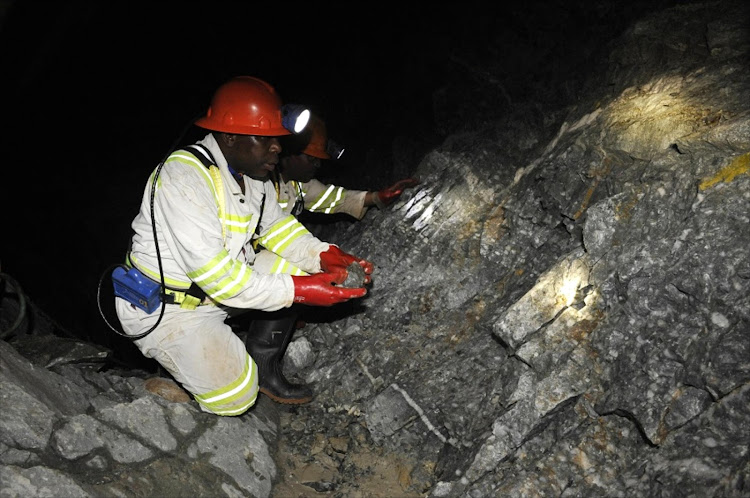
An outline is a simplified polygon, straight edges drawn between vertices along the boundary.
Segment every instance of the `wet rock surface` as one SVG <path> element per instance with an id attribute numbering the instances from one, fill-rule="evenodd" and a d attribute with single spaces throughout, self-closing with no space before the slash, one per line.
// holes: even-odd
<path id="1" fill-rule="evenodd" d="M 57 336 L 55 324 L 29 305 L 36 328 L 27 320 L 0 344 L 0 487 L 8 496 L 336 496 L 340 497 L 629 496 L 747 496 L 750 492 L 750 297 L 750 78 L 748 71 L 750 7 L 743 1 L 682 4 L 643 16 L 604 50 L 567 100 L 501 101 L 492 121 L 477 117 L 421 158 L 414 172 L 422 181 L 387 210 L 369 212 L 363 221 L 309 225 L 320 237 L 376 264 L 366 299 L 306 314 L 290 345 L 284 366 L 286 377 L 311 383 L 316 394 L 311 404 L 293 407 L 274 404 L 264 397 L 243 417 L 225 418 L 204 414 L 166 377 L 110 364 L 106 349 Z M 0 324 L 7 330 L 19 314 L 19 301 L 6 284 Z M 467 103 L 437 100 L 438 116 L 450 116 Z M 449 85 L 441 96 L 456 95 Z"/>

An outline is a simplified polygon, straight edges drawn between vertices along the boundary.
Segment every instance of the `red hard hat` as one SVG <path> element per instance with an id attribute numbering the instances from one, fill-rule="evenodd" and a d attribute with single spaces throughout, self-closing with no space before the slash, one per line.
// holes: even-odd
<path id="1" fill-rule="evenodd" d="M 310 138 L 305 148 L 302 152 L 311 156 L 322 159 L 330 159 L 331 157 L 327 151 L 327 132 L 325 123 L 321 119 L 314 115 L 311 116 L 305 132 Z"/>
<path id="2" fill-rule="evenodd" d="M 282 125 L 282 103 L 280 98 L 273 87 L 265 81 L 249 76 L 238 76 L 221 85 L 214 94 L 206 115 L 195 121 L 195 125 L 210 130 L 234 134 L 272 136 L 279 136 L 288 135 L 292 133 Z"/>

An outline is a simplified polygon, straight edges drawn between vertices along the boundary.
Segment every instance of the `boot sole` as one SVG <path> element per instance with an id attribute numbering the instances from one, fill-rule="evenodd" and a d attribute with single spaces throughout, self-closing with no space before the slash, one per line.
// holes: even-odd
<path id="1" fill-rule="evenodd" d="M 274 401 L 281 404 L 288 404 L 293 405 L 304 404 L 308 403 L 312 400 L 312 396 L 301 398 L 282 398 L 272 393 L 264 388 L 260 388 L 259 391 Z"/>

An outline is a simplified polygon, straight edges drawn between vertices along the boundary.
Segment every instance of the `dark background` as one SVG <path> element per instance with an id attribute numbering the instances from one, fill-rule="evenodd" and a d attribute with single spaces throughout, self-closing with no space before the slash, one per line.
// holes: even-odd
<path id="1" fill-rule="evenodd" d="M 499 110 L 478 101 L 439 124 L 434 117 L 435 95 L 471 102 L 472 89 L 490 86 L 505 105 L 533 97 L 532 90 L 552 100 L 560 95 L 559 80 L 585 72 L 599 48 L 637 16 L 673 2 L 588 2 L 580 1 L 529 1 L 505 7 L 495 2 L 463 2 L 442 6 L 417 7 L 407 3 L 348 3 L 334 9 L 321 2 L 301 9 L 289 3 L 233 2 L 4 2 L 0 37 L 4 94 L 2 150 L 2 239 L 0 262 L 2 272 L 13 276 L 32 300 L 70 332 L 98 342 L 113 334 L 102 320 L 97 307 L 97 285 L 105 269 L 123 259 L 147 177 L 193 119 L 204 112 L 216 87 L 234 75 L 254 75 L 273 84 L 284 101 L 304 103 L 326 120 L 330 137 L 348 148 L 344 160 L 323 170 L 323 178 L 351 188 L 381 189 L 417 167 L 419 152 L 437 146 L 446 135 L 472 125 L 465 115 L 491 116 Z M 417 154 L 397 167 L 393 144 L 407 137 Z M 188 127 L 185 139 L 199 138 L 203 133 Z"/>

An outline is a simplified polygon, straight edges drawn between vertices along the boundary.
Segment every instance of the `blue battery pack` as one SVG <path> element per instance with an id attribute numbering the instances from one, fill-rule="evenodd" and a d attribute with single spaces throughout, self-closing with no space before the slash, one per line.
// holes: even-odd
<path id="1" fill-rule="evenodd" d="M 160 304 L 160 284 L 153 281 L 143 276 L 137 269 L 133 268 L 126 271 L 123 267 L 117 267 L 112 274 L 112 278 L 115 295 L 122 298 L 150 314 L 158 308 Z"/>

